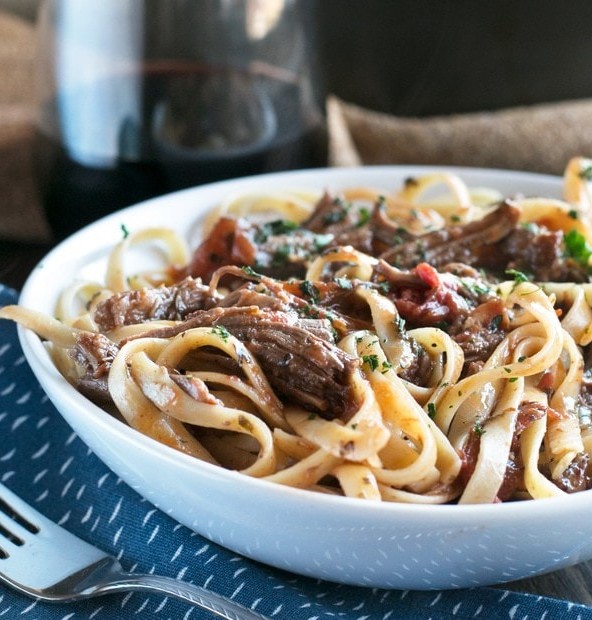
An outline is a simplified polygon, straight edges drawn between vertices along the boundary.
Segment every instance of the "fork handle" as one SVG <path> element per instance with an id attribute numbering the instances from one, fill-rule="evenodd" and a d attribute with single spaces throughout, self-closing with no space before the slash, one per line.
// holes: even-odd
<path id="1" fill-rule="evenodd" d="M 265 620 L 261 615 L 223 596 L 194 584 L 180 581 L 169 577 L 147 574 L 121 573 L 119 579 L 97 586 L 91 594 L 105 594 L 120 591 L 140 591 L 165 593 L 184 601 L 192 603 L 217 615 L 228 620 Z"/>

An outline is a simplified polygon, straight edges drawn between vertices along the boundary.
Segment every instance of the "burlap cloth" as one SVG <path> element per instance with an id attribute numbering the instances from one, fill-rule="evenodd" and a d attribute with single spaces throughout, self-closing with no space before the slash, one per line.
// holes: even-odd
<path id="1" fill-rule="evenodd" d="M 364 109 L 330 96 L 327 104 L 329 131 L 329 164 L 335 166 L 370 164 L 423 164 L 480 166 L 534 171 L 561 174 L 568 159 L 574 155 L 592 156 L 592 100 L 567 101 L 493 111 L 429 118 L 401 118 Z M 52 239 L 43 213 L 35 180 L 33 155 L 35 37 L 33 25 L 11 15 L 0 13 L 0 240 L 47 241 Z"/>

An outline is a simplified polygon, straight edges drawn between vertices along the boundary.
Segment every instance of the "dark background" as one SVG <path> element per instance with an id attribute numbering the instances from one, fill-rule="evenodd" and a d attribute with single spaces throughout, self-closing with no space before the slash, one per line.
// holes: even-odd
<path id="1" fill-rule="evenodd" d="M 580 0 L 494 0 L 487 2 L 479 0 L 318 0 L 319 46 L 328 89 L 347 101 L 373 109 L 403 116 L 424 116 L 496 109 L 520 105 L 592 97 L 592 2 Z"/>

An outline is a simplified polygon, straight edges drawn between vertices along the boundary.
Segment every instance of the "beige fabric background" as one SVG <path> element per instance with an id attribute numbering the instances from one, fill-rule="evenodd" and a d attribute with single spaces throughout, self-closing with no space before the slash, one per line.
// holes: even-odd
<path id="1" fill-rule="evenodd" d="M 561 174 L 565 163 L 574 155 L 592 156 L 592 100 L 571 101 L 495 111 L 429 118 L 401 118 L 366 110 L 331 97 L 327 105 L 330 140 L 330 164 L 336 166 L 384 164 L 422 164 L 497 167 Z M 35 183 L 33 152 L 35 34 L 32 20 L 37 0 L 0 0 L 0 7 L 11 4 L 21 16 L 0 11 L 0 240 L 49 241 L 50 233 L 44 218 Z"/>
<path id="2" fill-rule="evenodd" d="M 366 110 L 331 97 L 328 103 L 331 141 L 330 152 L 332 165 L 385 164 L 410 164 L 475 166 L 524 170 L 546 173 L 561 174 L 568 160 L 574 155 L 592 156 L 592 100 L 569 101 L 486 112 L 417 119 L 399 118 Z"/>
<path id="3" fill-rule="evenodd" d="M 0 239 L 12 239 L 32 241 L 46 241 L 51 237 L 41 208 L 35 181 L 33 154 L 33 125 L 35 110 L 34 93 L 35 40 L 33 24 L 15 15 L 0 13 Z"/>

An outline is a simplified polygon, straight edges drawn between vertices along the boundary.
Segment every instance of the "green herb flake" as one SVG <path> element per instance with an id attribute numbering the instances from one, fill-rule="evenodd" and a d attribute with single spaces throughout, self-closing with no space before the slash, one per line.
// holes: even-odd
<path id="1" fill-rule="evenodd" d="M 529 281 L 528 276 L 522 272 L 514 269 L 508 269 L 504 271 L 506 275 L 511 276 L 516 284 L 527 282 Z"/>
<path id="2" fill-rule="evenodd" d="M 575 230 L 571 230 L 564 235 L 565 254 L 572 258 L 582 265 L 588 266 L 589 260 L 592 255 L 592 248 L 583 235 Z"/>
<path id="3" fill-rule="evenodd" d="M 575 220 L 577 220 L 579 217 L 578 211 L 574 209 L 572 209 L 568 211 L 568 213 L 569 217 Z"/>
<path id="4" fill-rule="evenodd" d="M 336 199 L 334 204 L 337 208 L 325 214 L 322 219 L 323 224 L 328 225 L 339 223 L 345 219 L 347 215 L 348 208 L 342 200 L 338 200 Z"/>
<path id="5" fill-rule="evenodd" d="M 126 225 L 122 223 L 120 226 L 122 232 L 123 238 L 123 239 L 127 239 L 130 234 L 129 230 Z"/>
<path id="6" fill-rule="evenodd" d="M 259 279 L 261 278 L 261 275 L 254 270 L 251 266 L 245 265 L 241 267 L 241 269 L 245 275 L 252 277 L 258 280 Z"/>
<path id="7" fill-rule="evenodd" d="M 333 280 L 340 289 L 348 290 L 352 289 L 353 286 L 351 280 L 345 277 L 337 277 Z"/>
<path id="8" fill-rule="evenodd" d="M 379 360 L 377 355 L 375 354 L 371 354 L 369 355 L 363 355 L 362 357 L 362 361 L 369 366 L 372 371 L 376 371 L 379 366 Z"/>
<path id="9" fill-rule="evenodd" d="M 500 327 L 503 319 L 503 315 L 495 315 L 490 322 L 489 326 L 489 330 L 491 331 L 495 331 L 499 330 Z"/>
<path id="10" fill-rule="evenodd" d="M 288 234 L 299 228 L 298 224 L 289 220 L 273 220 L 275 221 L 268 222 L 261 225 L 256 232 L 254 238 L 257 243 L 263 243 L 267 241 L 269 237 L 279 235 Z"/>
<path id="11" fill-rule="evenodd" d="M 322 250 L 328 246 L 332 242 L 334 238 L 333 234 L 328 233 L 326 234 L 315 234 L 313 241 L 314 250 L 318 252 Z"/>
<path id="12" fill-rule="evenodd" d="M 579 177 L 584 179 L 588 181 L 592 180 L 592 165 L 588 165 L 583 167 L 582 168 L 578 174 Z"/>
<path id="13" fill-rule="evenodd" d="M 533 222 L 520 222 L 520 227 L 525 230 L 534 234 L 538 232 L 539 228 L 537 224 Z"/>
<path id="14" fill-rule="evenodd" d="M 230 337 L 230 333 L 228 331 L 225 327 L 221 325 L 217 325 L 212 328 L 211 332 L 216 335 L 220 337 L 223 341 L 227 342 L 229 337 Z"/>
<path id="15" fill-rule="evenodd" d="M 435 403 L 431 402 L 429 402 L 427 408 L 428 406 L 428 416 L 432 419 L 434 419 L 436 415 L 436 407 Z"/>
<path id="16" fill-rule="evenodd" d="M 476 435 L 480 436 L 479 437 L 483 435 L 486 431 L 480 423 L 475 423 L 473 429 Z"/>
<path id="17" fill-rule="evenodd" d="M 356 225 L 359 229 L 368 223 L 371 217 L 371 212 L 368 208 L 364 207 L 363 207 L 359 209 L 358 217 L 359 217 L 358 221 Z"/>
<path id="18" fill-rule="evenodd" d="M 284 245 L 277 248 L 273 254 L 272 263 L 274 266 L 278 266 L 286 264 L 291 254 L 291 249 L 289 245 Z"/>
<path id="19" fill-rule="evenodd" d="M 318 289 L 311 281 L 307 280 L 303 280 L 300 284 L 299 288 L 303 295 L 309 299 L 314 303 L 320 303 L 320 294 Z"/>
<path id="20" fill-rule="evenodd" d="M 460 278 L 460 281 L 465 289 L 469 292 L 473 294 L 478 296 L 485 295 L 491 292 L 491 289 L 486 285 L 474 279 Z"/>

